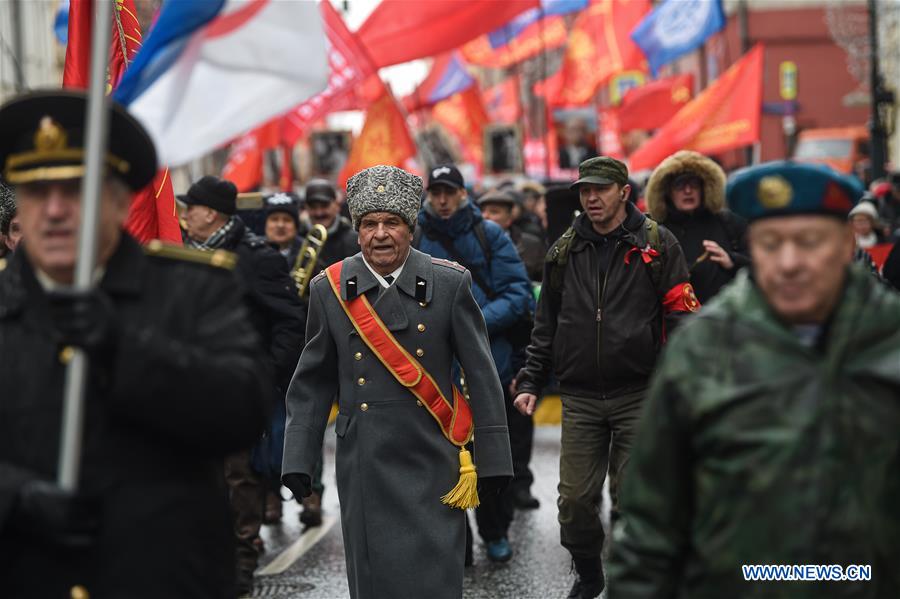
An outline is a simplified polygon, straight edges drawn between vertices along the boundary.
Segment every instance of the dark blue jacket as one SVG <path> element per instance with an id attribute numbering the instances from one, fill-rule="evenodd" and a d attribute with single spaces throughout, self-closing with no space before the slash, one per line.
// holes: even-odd
<path id="1" fill-rule="evenodd" d="M 475 205 L 467 200 L 449 219 L 443 220 L 433 212 L 427 200 L 418 216 L 418 225 L 422 230 L 421 240 L 418 249 L 437 258 L 455 260 L 433 235 L 440 232 L 453 240 L 453 247 L 468 267 L 477 271 L 496 296 L 491 300 L 486 292 L 473 280 L 473 295 L 482 310 L 491 342 L 491 352 L 501 381 L 506 387 L 515 374 L 512 362 L 514 349 L 503 333 L 534 308 L 534 301 L 529 280 L 524 266 L 510 238 L 500 226 L 484 219 Z M 483 222 L 485 237 L 491 250 L 491 262 L 489 266 L 473 227 L 479 222 Z"/>

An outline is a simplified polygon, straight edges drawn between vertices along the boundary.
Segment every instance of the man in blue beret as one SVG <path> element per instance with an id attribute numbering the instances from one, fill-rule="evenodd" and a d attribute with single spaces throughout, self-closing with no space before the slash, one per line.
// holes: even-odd
<path id="1" fill-rule="evenodd" d="M 658 597 L 876 598 L 900 596 L 900 573 L 895 564 L 900 551 L 900 311 L 900 297 L 852 261 L 855 237 L 845 218 L 862 192 L 850 179 L 824 167 L 777 161 L 736 172 L 726 192 L 731 208 L 749 220 L 750 272 L 743 272 L 671 339 L 654 378 L 621 499 L 621 518 L 615 527 L 610 568 L 610 599 Z"/>

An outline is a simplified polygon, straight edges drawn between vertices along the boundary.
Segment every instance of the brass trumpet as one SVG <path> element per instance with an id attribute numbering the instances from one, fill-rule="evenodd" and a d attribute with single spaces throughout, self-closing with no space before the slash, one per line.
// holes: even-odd
<path id="1" fill-rule="evenodd" d="M 316 267 L 319 255 L 328 237 L 327 229 L 322 224 L 314 224 L 305 238 L 295 260 L 291 275 L 297 287 L 299 296 L 302 298 L 306 296 L 311 278 Z"/>

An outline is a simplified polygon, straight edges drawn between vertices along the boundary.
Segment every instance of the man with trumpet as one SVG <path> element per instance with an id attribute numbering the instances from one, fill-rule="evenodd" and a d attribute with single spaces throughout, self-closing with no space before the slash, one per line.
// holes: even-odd
<path id="1" fill-rule="evenodd" d="M 298 214 L 301 203 L 294 194 L 280 193 L 267 197 L 265 202 L 266 220 L 266 236 L 269 242 L 278 246 L 287 260 L 300 297 L 306 302 L 308 284 L 312 278 L 329 266 L 358 253 L 360 249 L 356 233 L 348 220 L 340 215 L 340 208 L 335 187 L 325 179 L 312 179 L 305 186 L 303 203 L 307 209 L 308 222 L 301 221 Z M 320 457 L 313 476 L 311 496 L 302 499 L 303 510 L 300 515 L 300 522 L 308 527 L 319 526 L 322 521 L 321 499 L 325 489 L 322 483 L 322 461 Z M 276 495 L 267 496 L 265 522 L 278 522 L 281 518 L 281 505 Z"/>

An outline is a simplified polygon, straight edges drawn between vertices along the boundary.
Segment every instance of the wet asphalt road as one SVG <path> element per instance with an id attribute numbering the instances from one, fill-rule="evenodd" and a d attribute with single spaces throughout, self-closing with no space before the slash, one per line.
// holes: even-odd
<path id="1" fill-rule="evenodd" d="M 565 597 L 573 581 L 568 554 L 559 544 L 559 531 L 556 519 L 559 443 L 559 426 L 536 427 L 534 454 L 531 465 L 536 481 L 532 491 L 542 504 L 538 510 L 517 512 L 510 530 L 510 539 L 514 552 L 513 560 L 505 564 L 494 564 L 488 561 L 483 544 L 476 534 L 474 566 L 465 570 L 464 599 L 537 599 Z M 326 491 L 324 501 L 325 514 L 335 522 L 322 538 L 282 573 L 257 576 L 252 597 L 315 599 L 336 599 L 348 596 L 337 494 L 334 484 L 334 435 L 331 429 L 326 434 L 325 477 Z M 303 531 L 298 519 L 298 506 L 293 502 L 285 502 L 282 524 L 264 527 L 263 536 L 267 550 L 260 563 L 262 569 L 296 541 Z M 470 521 L 474 527 L 474 517 L 470 514 Z"/>

